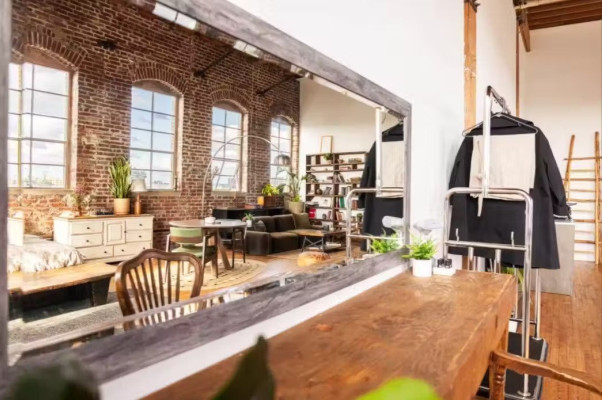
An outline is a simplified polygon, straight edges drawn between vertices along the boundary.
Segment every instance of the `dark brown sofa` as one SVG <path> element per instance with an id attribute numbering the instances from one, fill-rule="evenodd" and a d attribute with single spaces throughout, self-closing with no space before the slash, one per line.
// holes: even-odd
<path id="1" fill-rule="evenodd" d="M 254 255 L 264 255 L 289 251 L 301 248 L 301 237 L 292 231 L 296 229 L 310 229 L 312 228 L 307 214 L 284 214 L 286 215 L 268 216 L 259 216 L 254 218 L 253 223 L 253 228 L 248 229 L 246 239 L 246 248 L 247 254 Z M 261 222 L 264 224 L 257 224 Z"/>

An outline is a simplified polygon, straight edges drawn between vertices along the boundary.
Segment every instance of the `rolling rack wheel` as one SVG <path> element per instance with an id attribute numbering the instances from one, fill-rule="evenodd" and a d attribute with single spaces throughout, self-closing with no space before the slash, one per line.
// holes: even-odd
<path id="1" fill-rule="evenodd" d="M 508 369 L 506 374 L 505 399 L 518 400 L 540 400 L 541 398 L 543 383 L 543 377 L 529 375 L 529 393 L 526 395 L 522 395 L 523 389 L 524 376 Z M 546 361 L 548 354 L 548 344 L 543 338 L 537 339 L 530 336 L 530 359 L 541 361 Z M 508 353 L 520 356 L 521 352 L 522 335 L 518 333 L 509 333 L 508 349 Z M 487 371 L 482 381 L 477 395 L 485 398 L 489 398 L 489 372 Z"/>

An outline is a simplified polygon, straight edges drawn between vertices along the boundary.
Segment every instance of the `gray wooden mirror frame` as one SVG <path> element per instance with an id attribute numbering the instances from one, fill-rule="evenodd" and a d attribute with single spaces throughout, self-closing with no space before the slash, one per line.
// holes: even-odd
<path id="1" fill-rule="evenodd" d="M 399 253 L 392 253 L 360 262 L 349 268 L 323 272 L 281 288 L 217 307 L 157 326 L 134 330 L 123 334 L 94 341 L 73 350 L 62 350 L 30 358 L 8 369 L 7 345 L 8 340 L 7 243 L 8 194 L 6 157 L 0 165 L 0 255 L 0 316 L 0 395 L 7 383 L 24 370 L 53 361 L 66 351 L 72 353 L 90 368 L 101 382 L 119 377 L 193 347 L 201 345 L 262 320 L 289 310 L 360 281 L 399 264 Z M 220 0 L 161 0 L 162 3 L 194 18 L 206 25 L 240 40 L 329 82 L 344 90 L 382 106 L 404 120 L 406 148 L 405 188 L 411 188 L 411 105 L 406 101 L 245 11 L 230 3 Z M 0 154 L 6 154 L 8 129 L 8 66 L 11 56 L 11 0 L 3 0 L 0 5 Z M 406 231 L 410 225 L 410 190 L 405 195 L 404 208 Z M 207 325 L 207 320 L 220 320 L 229 322 L 218 327 Z M 112 363 L 95 369 L 94 362 L 101 360 Z M 311 287 L 300 296 L 298 292 Z M 204 337 L 199 340 L 201 331 Z"/>

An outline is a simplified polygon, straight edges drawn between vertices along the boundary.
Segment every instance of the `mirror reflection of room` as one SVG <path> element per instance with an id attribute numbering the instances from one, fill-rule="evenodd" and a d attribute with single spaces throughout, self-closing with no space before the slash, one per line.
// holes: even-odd
<path id="1" fill-rule="evenodd" d="M 403 197 L 360 193 L 347 197 L 351 190 L 376 186 L 375 126 L 382 127 L 383 187 L 404 187 L 405 154 L 403 125 L 394 113 L 384 112 L 378 125 L 374 114 L 379 105 L 361 98 L 239 40 L 220 33 L 158 2 L 150 11 L 111 2 L 109 12 L 128 18 L 129 24 L 108 22 L 93 31 L 84 9 L 74 11 L 81 22 L 76 29 L 58 33 L 22 21 L 39 12 L 49 21 L 60 17 L 55 9 L 43 9 L 39 1 L 15 0 L 12 32 L 15 38 L 9 73 L 9 136 L 8 157 L 9 213 L 8 280 L 10 296 L 9 345 L 16 347 L 191 298 L 230 291 L 207 302 L 208 307 L 244 297 L 282 276 L 315 272 L 346 264 L 347 232 L 360 235 L 395 235 L 395 231 L 382 225 L 383 216 L 403 217 Z M 382 253 L 370 240 L 350 239 L 351 255 L 357 259 Z M 156 38 L 142 47 L 135 39 L 143 34 Z M 162 290 L 160 300 L 145 298 Z M 392 240 L 399 249 L 402 240 Z"/>

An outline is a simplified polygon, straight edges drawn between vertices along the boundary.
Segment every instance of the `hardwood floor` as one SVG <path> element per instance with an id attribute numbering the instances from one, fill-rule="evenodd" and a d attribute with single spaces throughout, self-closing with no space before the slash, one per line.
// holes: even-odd
<path id="1" fill-rule="evenodd" d="M 542 293 L 542 316 L 541 335 L 548 341 L 550 348 L 548 362 L 555 364 L 580 370 L 602 382 L 602 266 L 584 262 L 576 262 L 573 297 L 567 296 Z M 600 396 L 589 394 L 585 390 L 547 379 L 544 381 L 542 399 L 549 400 L 600 400 Z"/>

